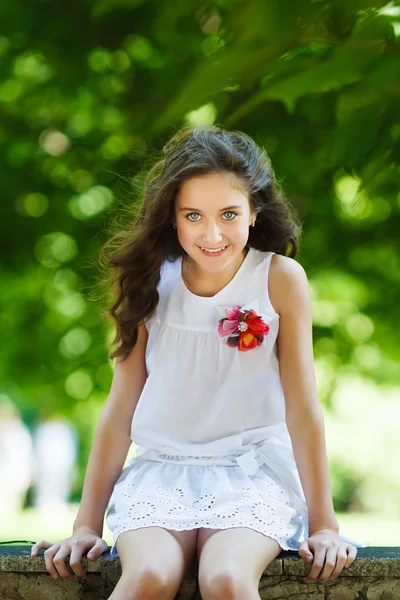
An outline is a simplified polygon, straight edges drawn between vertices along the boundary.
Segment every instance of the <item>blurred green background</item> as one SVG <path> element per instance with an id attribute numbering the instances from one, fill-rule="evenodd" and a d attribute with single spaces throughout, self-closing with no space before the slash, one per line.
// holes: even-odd
<path id="1" fill-rule="evenodd" d="M 125 223 L 152 157 L 182 123 L 212 123 L 245 131 L 266 149 L 285 192 L 303 220 L 304 233 L 297 258 L 308 274 L 313 300 L 315 366 L 319 396 L 325 412 L 327 443 L 335 505 L 344 532 L 375 544 L 395 545 L 399 533 L 400 451 L 400 371 L 399 367 L 400 201 L 399 186 L 400 4 L 365 0 L 307 1 L 223 0 L 208 2 L 121 0 L 85 0 L 56 3 L 47 0 L 3 1 L 1 6 L 0 61 L 1 306 L 0 403 L 11 399 L 19 408 L 23 421 L 32 429 L 41 421 L 55 417 L 68 419 L 77 430 L 79 439 L 78 463 L 72 487 L 70 513 L 40 526 L 28 492 L 25 513 L 14 520 L 2 515 L 1 539 L 68 536 L 81 491 L 86 463 L 97 419 L 110 387 L 113 368 L 106 349 L 115 332 L 100 316 L 101 303 L 91 297 L 98 277 L 97 254 L 116 219 Z"/>

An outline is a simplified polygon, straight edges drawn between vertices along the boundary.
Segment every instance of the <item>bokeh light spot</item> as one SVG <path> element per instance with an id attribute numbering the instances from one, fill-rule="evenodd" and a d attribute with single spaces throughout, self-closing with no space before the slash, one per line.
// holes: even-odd
<path id="1" fill-rule="evenodd" d="M 49 205 L 49 201 L 43 194 L 39 193 L 32 193 L 18 198 L 15 205 L 18 213 L 22 216 L 35 217 L 39 217 L 43 215 L 47 210 Z"/>
<path id="2" fill-rule="evenodd" d="M 78 400 L 87 398 L 90 394 L 93 388 L 93 382 L 91 376 L 86 371 L 80 370 L 76 370 L 71 374 L 67 377 L 65 384 L 65 390 L 69 396 Z"/>
<path id="3" fill-rule="evenodd" d="M 60 351 L 65 357 L 71 359 L 82 355 L 89 349 L 92 340 L 89 332 L 85 329 L 81 327 L 77 327 L 67 332 L 61 340 L 59 345 Z"/>
<path id="4" fill-rule="evenodd" d="M 98 214 L 113 204 L 113 195 L 110 189 L 104 186 L 97 185 L 92 187 L 86 192 L 78 196 L 71 199 L 69 206 L 71 213 L 75 218 L 82 220 L 88 219 Z"/>
<path id="5" fill-rule="evenodd" d="M 56 156 L 60 156 L 64 154 L 68 149 L 70 145 L 70 140 L 66 135 L 59 131 L 48 129 L 43 132 L 40 136 L 39 141 L 40 146 L 49 154 Z"/>
<path id="6" fill-rule="evenodd" d="M 59 266 L 59 264 L 73 259 L 78 253 L 78 248 L 75 239 L 65 233 L 59 232 L 52 232 L 41 237 L 36 244 L 35 249 L 35 256 L 40 263 L 47 267 L 52 267 Z"/>

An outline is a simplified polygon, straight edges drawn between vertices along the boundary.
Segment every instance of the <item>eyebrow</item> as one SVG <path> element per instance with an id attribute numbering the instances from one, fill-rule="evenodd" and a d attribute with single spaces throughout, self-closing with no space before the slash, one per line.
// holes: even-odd
<path id="1" fill-rule="evenodd" d="M 242 209 L 243 207 L 239 205 L 235 205 L 227 207 L 226 207 L 220 210 L 220 212 L 229 211 L 227 210 L 236 209 Z M 188 210 L 201 213 L 201 212 L 199 209 L 187 207 L 183 207 L 179 209 L 179 211 Z"/>

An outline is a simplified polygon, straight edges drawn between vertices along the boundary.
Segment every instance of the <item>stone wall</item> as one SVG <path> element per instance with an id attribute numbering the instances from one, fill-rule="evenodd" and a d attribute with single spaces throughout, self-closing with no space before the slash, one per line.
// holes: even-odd
<path id="1" fill-rule="evenodd" d="M 320 583 L 305 580 L 310 568 L 295 552 L 283 552 L 266 569 L 260 582 L 259 591 L 262 600 L 400 600 L 400 547 L 370 547 L 358 549 L 357 557 L 350 568 L 345 570 L 336 581 Z M 0 546 L 0 600 L 105 600 L 109 597 L 121 574 L 119 559 L 111 558 L 108 552 L 103 554 L 97 561 L 89 562 L 86 558 L 82 558 L 82 564 L 89 577 L 85 580 L 76 577 L 53 579 L 46 570 L 42 550 L 37 558 L 30 558 L 30 546 Z M 197 560 L 192 565 L 176 599 L 181 600 L 201 600 L 197 583 Z"/>

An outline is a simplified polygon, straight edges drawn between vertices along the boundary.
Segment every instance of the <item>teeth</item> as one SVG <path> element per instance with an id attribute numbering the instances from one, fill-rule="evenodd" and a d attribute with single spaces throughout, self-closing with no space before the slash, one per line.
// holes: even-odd
<path id="1" fill-rule="evenodd" d="M 224 249 L 225 249 L 226 246 L 223 247 L 219 249 L 211 250 L 205 248 L 201 248 L 201 249 L 211 253 L 214 252 L 218 252 Z"/>

